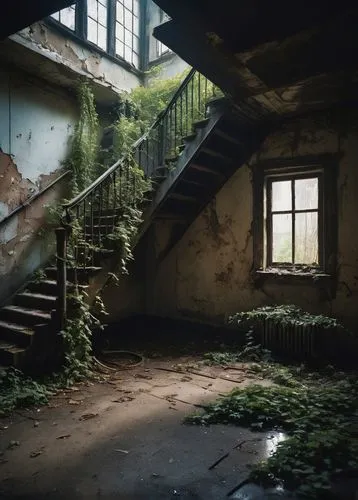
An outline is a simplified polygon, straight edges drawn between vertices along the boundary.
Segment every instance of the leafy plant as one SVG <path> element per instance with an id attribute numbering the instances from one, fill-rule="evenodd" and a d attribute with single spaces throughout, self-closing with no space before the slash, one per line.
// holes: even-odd
<path id="1" fill-rule="evenodd" d="M 12 367 L 0 374 L 0 417 L 5 415 L 12 411 L 16 408 L 27 407 L 31 405 L 42 405 L 46 403 L 51 393 L 48 387 L 28 377 L 24 376 L 22 372 Z"/>
<path id="2" fill-rule="evenodd" d="M 237 313 L 230 318 L 229 323 L 241 326 L 244 324 L 253 326 L 260 322 L 267 320 L 272 320 L 276 325 L 297 326 L 315 326 L 324 329 L 331 329 L 333 328 L 344 329 L 343 325 L 338 322 L 337 319 L 322 315 L 311 314 L 294 305 L 277 305 L 275 306 L 266 306 L 254 309 L 250 311 L 242 312 Z"/>
<path id="3" fill-rule="evenodd" d="M 97 156 L 98 154 L 98 117 L 95 105 L 94 97 L 90 85 L 86 80 L 81 80 L 77 88 L 77 97 L 79 105 L 79 119 L 75 128 L 70 156 L 66 163 L 68 168 L 72 169 L 72 194 L 76 194 L 80 192 L 92 182 L 98 174 Z"/>
<path id="4" fill-rule="evenodd" d="M 289 432 L 289 438 L 281 443 L 273 454 L 266 460 L 253 467 L 250 476 L 251 480 L 268 485 L 284 482 L 286 488 L 294 490 L 302 497 L 314 499 L 328 499 L 333 480 L 352 472 L 358 471 L 358 447 L 356 422 L 358 417 L 358 381 L 356 376 L 343 373 L 328 374 L 308 371 L 303 367 L 287 367 L 264 363 L 252 366 L 254 371 L 274 380 L 278 384 L 268 387 L 253 385 L 232 391 L 229 395 L 208 406 L 203 414 L 191 415 L 186 421 L 193 424 L 206 424 L 223 423 L 250 426 L 253 430 L 278 429 Z"/>

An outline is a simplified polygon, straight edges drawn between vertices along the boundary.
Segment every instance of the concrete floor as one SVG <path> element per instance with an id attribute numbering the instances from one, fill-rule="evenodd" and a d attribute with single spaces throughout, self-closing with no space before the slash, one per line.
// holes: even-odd
<path id="1" fill-rule="evenodd" d="M 143 364 L 133 369 L 116 372 L 106 381 L 80 384 L 53 397 L 46 407 L 18 411 L 10 418 L 0 420 L 0 450 L 4 451 L 0 458 L 0 498 L 19 499 L 131 499 L 224 499 L 230 491 L 248 477 L 248 465 L 265 457 L 271 452 L 280 436 L 274 433 L 258 434 L 239 427 L 227 426 L 202 427 L 183 425 L 184 417 L 199 409 L 195 405 L 215 400 L 220 394 L 226 393 L 235 387 L 255 381 L 242 371 L 200 365 L 201 355 L 193 356 L 146 358 Z M 210 471 L 210 466 L 227 452 L 227 457 Z M 240 442 L 240 448 L 232 450 Z"/>

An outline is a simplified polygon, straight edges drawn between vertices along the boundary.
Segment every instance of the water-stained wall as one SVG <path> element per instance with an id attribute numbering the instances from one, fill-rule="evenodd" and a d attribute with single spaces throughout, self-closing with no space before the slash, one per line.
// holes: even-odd
<path id="1" fill-rule="evenodd" d="M 249 163 L 241 167 L 194 222 L 180 241 L 159 266 L 153 284 L 150 312 L 165 316 L 187 316 L 214 321 L 222 321 L 232 313 L 253 308 L 265 304 L 294 303 L 310 311 L 336 315 L 350 325 L 357 324 L 358 290 L 358 233 L 355 228 L 358 211 L 358 116 L 354 113 L 341 110 L 315 114 L 305 118 L 297 119 L 280 127 L 266 138 L 259 152 L 252 157 Z M 338 203 L 338 262 L 334 293 L 320 289 L 313 280 L 292 279 L 288 282 L 272 279 L 256 284 L 253 278 L 253 194 L 251 166 L 262 160 L 289 158 L 310 155 L 319 155 L 323 153 L 339 153 L 338 166 L 339 170 L 337 187 Z M 156 231 L 157 248 L 165 235 L 165 229 L 157 224 Z"/>

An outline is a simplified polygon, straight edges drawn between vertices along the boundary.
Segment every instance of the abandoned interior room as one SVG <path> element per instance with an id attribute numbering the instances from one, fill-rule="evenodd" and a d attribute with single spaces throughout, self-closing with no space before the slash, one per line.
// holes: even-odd
<path id="1" fill-rule="evenodd" d="M 0 499 L 224 499 L 291 499 L 354 500 L 358 499 L 358 250 L 358 66 L 358 7 L 351 2 L 288 2 L 186 0 L 37 0 L 3 0 L 0 42 Z"/>

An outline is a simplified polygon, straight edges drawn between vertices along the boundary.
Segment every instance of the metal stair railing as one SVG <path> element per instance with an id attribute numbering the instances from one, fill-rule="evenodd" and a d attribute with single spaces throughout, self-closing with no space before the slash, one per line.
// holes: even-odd
<path id="1" fill-rule="evenodd" d="M 138 204 L 136 193 L 136 178 L 131 167 L 135 164 L 141 168 L 146 179 L 153 179 L 159 167 L 165 168 L 170 163 L 174 163 L 178 156 L 182 138 L 191 134 L 194 122 L 207 118 L 208 100 L 222 94 L 216 86 L 195 70 L 191 69 L 178 88 L 165 109 L 143 135 L 132 145 L 131 149 L 86 188 L 69 202 L 63 205 L 64 215 L 64 229 L 56 231 L 58 263 L 57 282 L 59 292 L 58 313 L 61 325 L 65 323 L 66 307 L 66 275 L 64 261 L 69 235 L 72 231 L 72 248 L 71 265 L 75 267 L 87 267 L 93 265 L 95 248 L 101 248 L 103 240 L 113 232 L 119 219 L 124 216 L 127 209 L 136 209 Z"/>

